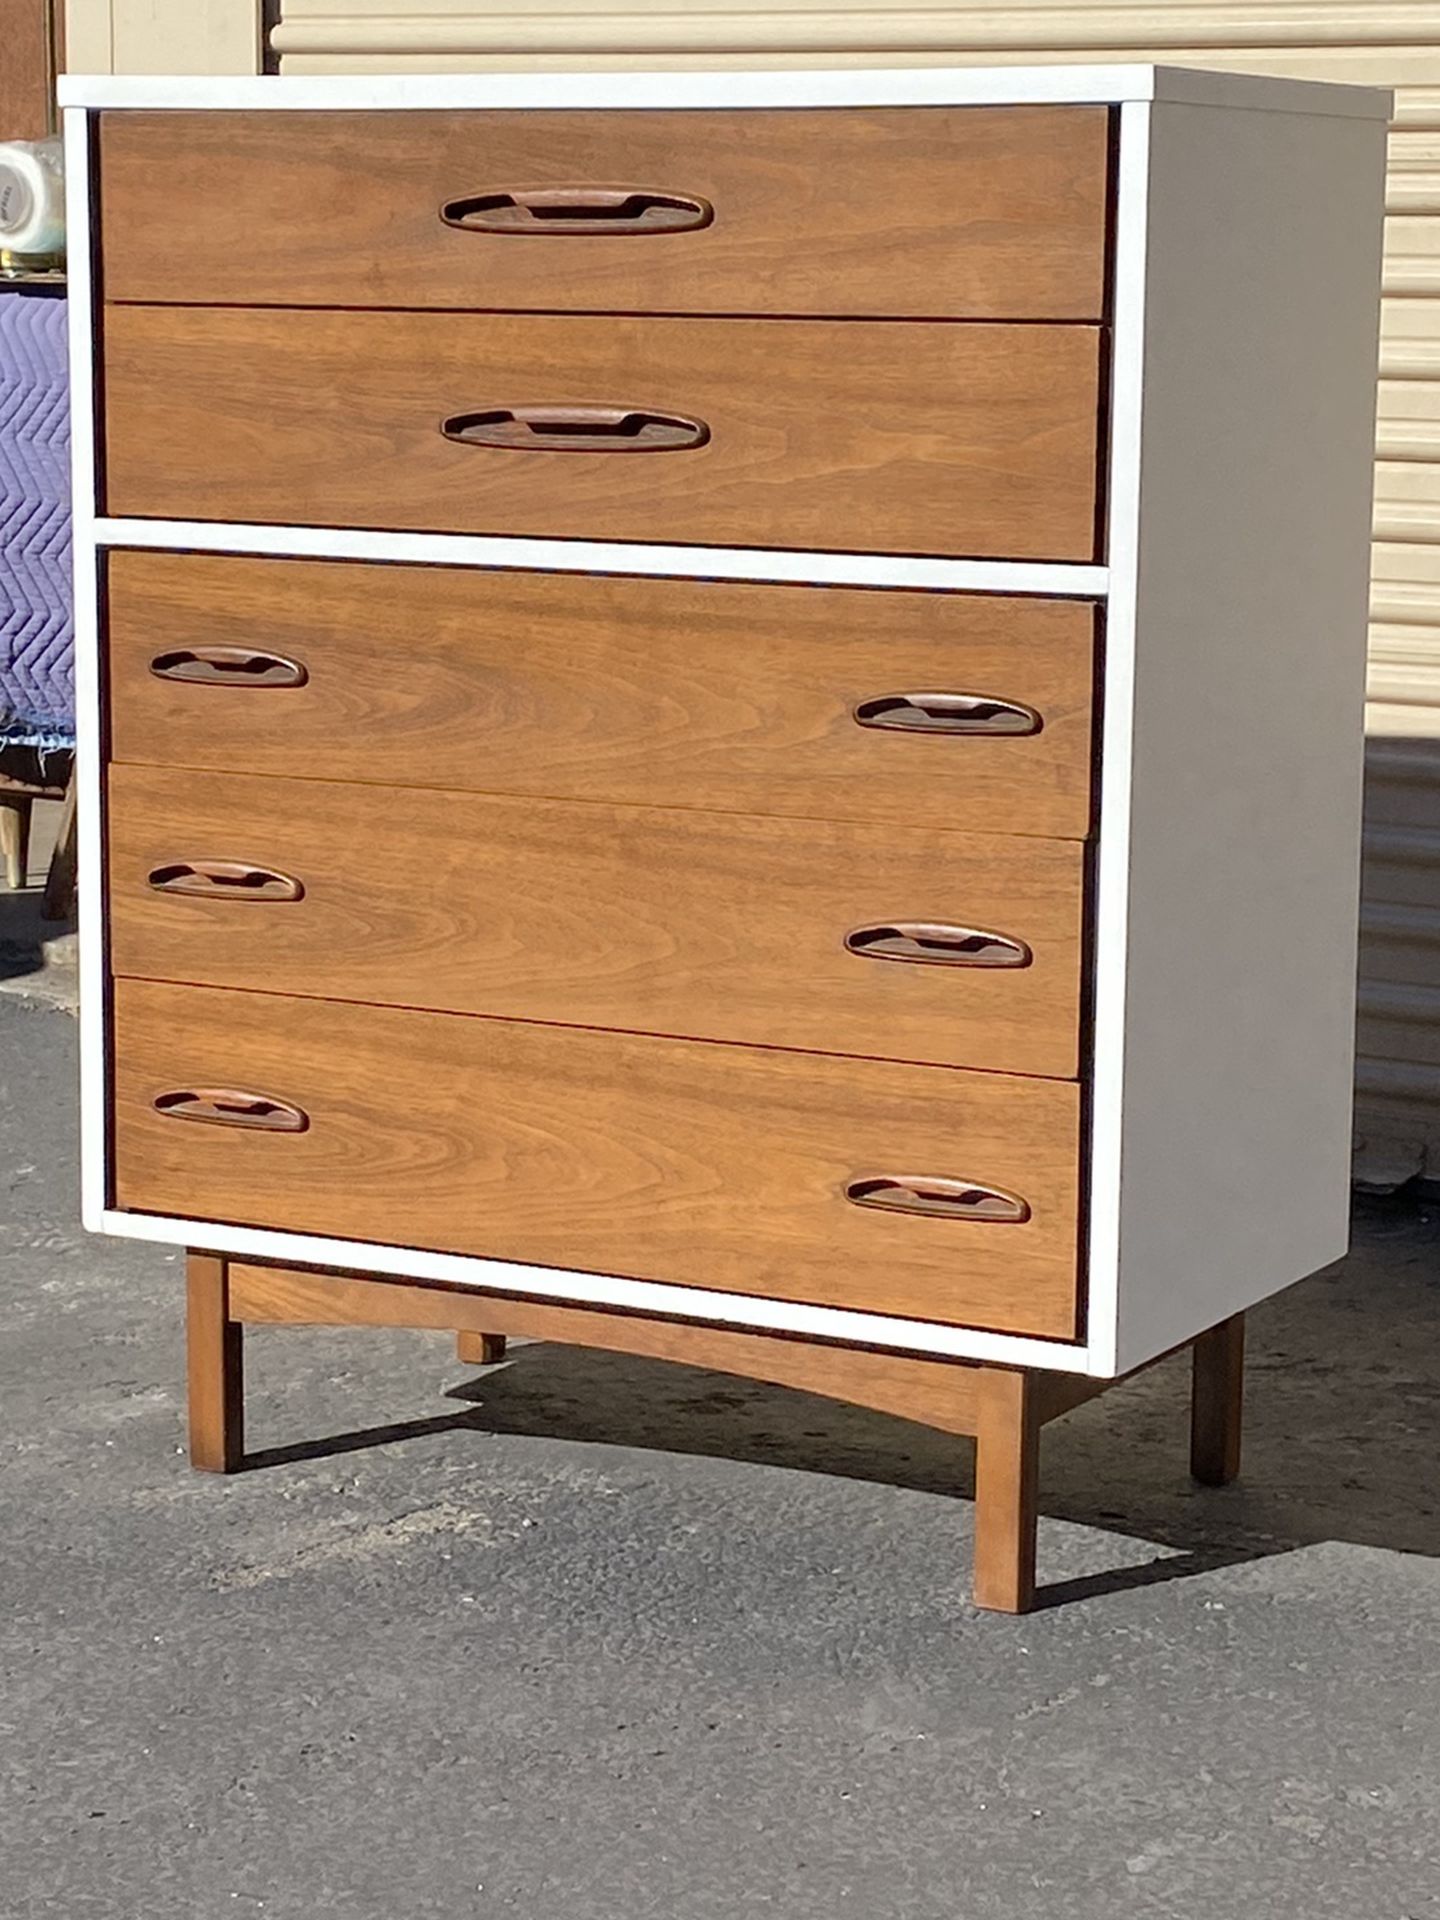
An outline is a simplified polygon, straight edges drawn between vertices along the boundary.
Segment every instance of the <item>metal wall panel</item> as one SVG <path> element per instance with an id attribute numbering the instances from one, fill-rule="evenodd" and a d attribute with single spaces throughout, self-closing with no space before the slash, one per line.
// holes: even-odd
<path id="1" fill-rule="evenodd" d="M 1420 1172 L 1440 1180 L 1440 8 L 1431 0 L 1164 0 L 1147 4 L 1051 4 L 1046 0 L 932 8 L 884 3 L 840 9 L 821 0 L 736 0 L 716 11 L 638 0 L 620 9 L 597 0 L 514 0 L 488 10 L 465 0 L 283 0 L 272 44 L 284 72 L 446 70 L 532 67 L 977 62 L 1128 57 L 1393 86 L 1399 95 L 1392 151 L 1382 375 L 1378 430 L 1367 840 L 1361 966 L 1357 1173 L 1370 1184 L 1389 1185 Z"/>
<path id="2" fill-rule="evenodd" d="M 266 0 L 54 0 L 63 9 L 66 31 L 66 70 L 77 73 L 148 73 L 241 74 L 260 72 Z"/>

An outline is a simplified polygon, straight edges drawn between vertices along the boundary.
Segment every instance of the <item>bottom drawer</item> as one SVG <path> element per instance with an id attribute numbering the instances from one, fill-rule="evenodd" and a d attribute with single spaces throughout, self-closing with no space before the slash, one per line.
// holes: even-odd
<path id="1" fill-rule="evenodd" d="M 123 1209 L 591 1271 L 1060 1339 L 1076 1337 L 1080 1091 L 1070 1084 L 940 1068 L 845 1059 L 212 989 L 117 981 L 114 996 L 114 1203 Z"/>

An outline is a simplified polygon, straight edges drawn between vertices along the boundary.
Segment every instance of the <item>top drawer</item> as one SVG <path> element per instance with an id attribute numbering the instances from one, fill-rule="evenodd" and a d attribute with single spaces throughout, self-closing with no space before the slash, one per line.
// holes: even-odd
<path id="1" fill-rule="evenodd" d="M 100 172 L 105 295 L 112 301 L 710 314 L 1098 320 L 1103 314 L 1109 129 L 1105 107 L 848 110 L 437 112 L 108 112 L 102 116 Z"/>

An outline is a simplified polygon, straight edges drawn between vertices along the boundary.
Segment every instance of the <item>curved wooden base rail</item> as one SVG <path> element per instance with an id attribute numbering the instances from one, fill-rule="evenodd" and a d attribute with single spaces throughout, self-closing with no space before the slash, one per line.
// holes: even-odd
<path id="1" fill-rule="evenodd" d="M 192 1251 L 188 1263 L 188 1362 L 191 1465 L 203 1471 L 231 1473 L 244 1467 L 242 1329 L 245 1324 L 366 1325 L 454 1331 L 461 1362 L 489 1366 L 504 1356 L 507 1336 L 591 1346 L 735 1374 L 868 1407 L 976 1440 L 974 1598 L 979 1608 L 1012 1613 L 1026 1612 L 1034 1602 L 1040 1432 L 1045 1424 L 1104 1391 L 1113 1381 L 955 1361 L 933 1360 L 479 1293 L 466 1289 L 250 1263 Z M 1193 1342 L 1191 1473 L 1206 1485 L 1225 1485 L 1239 1471 L 1244 1315 L 1236 1315 Z"/>

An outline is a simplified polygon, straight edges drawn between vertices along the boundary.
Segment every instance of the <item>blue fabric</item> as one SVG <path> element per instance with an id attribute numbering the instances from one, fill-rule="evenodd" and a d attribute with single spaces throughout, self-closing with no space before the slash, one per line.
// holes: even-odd
<path id="1" fill-rule="evenodd" d="M 74 744 L 73 633 L 69 490 L 69 425 L 65 300 L 0 288 L 0 745 L 15 743 L 46 748 Z"/>

